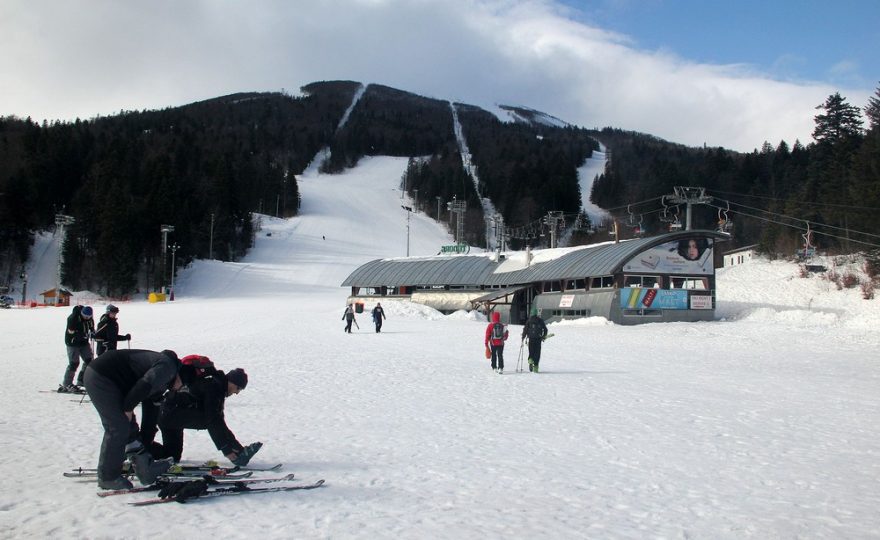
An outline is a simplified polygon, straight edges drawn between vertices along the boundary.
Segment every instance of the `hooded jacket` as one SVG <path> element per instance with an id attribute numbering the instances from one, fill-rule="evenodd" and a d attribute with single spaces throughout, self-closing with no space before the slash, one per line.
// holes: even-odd
<path id="1" fill-rule="evenodd" d="M 491 344 L 493 346 L 499 346 L 503 345 L 504 341 L 508 339 L 509 333 L 507 327 L 500 322 L 500 313 L 496 311 L 492 313 L 492 322 L 489 323 L 486 329 L 484 343 L 487 347 Z M 492 334 L 495 324 L 501 324 L 503 328 L 503 339 L 492 338 Z"/>

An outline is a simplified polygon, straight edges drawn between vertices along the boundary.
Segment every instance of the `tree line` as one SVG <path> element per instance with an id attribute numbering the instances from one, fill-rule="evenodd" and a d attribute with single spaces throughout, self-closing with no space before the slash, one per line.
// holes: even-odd
<path id="1" fill-rule="evenodd" d="M 653 211 L 648 232 L 662 231 L 664 223 L 657 219 L 660 196 L 671 193 L 675 186 L 702 186 L 715 199 L 714 206 L 695 207 L 694 227 L 713 229 L 724 216 L 735 222 L 734 245 L 758 244 L 761 250 L 771 254 L 791 254 L 805 242 L 803 237 L 809 229 L 813 245 L 830 252 L 844 252 L 877 249 L 880 242 L 880 93 L 880 87 L 863 108 L 868 125 L 864 126 L 859 107 L 849 103 L 837 92 L 816 107 L 814 141 L 806 145 L 797 140 L 791 145 L 782 140 L 775 146 L 767 142 L 751 153 L 739 153 L 719 148 L 693 148 L 667 142 L 647 135 L 606 128 L 598 136 L 612 151 L 612 159 L 605 172 L 594 184 L 592 200 L 601 207 L 612 209 L 622 221 L 629 212 Z M 650 200 L 649 205 L 633 209 L 631 204 Z"/>
<path id="2" fill-rule="evenodd" d="M 174 226 L 167 243 L 180 245 L 175 264 L 183 265 L 195 258 L 238 259 L 253 244 L 253 212 L 289 217 L 299 210 L 299 193 L 296 177 L 324 147 L 331 150 L 319 169 L 330 174 L 355 166 L 363 156 L 388 155 L 411 158 L 400 184 L 421 211 L 455 228 L 455 218 L 443 204 L 454 199 L 466 203 L 464 240 L 472 245 L 484 245 L 486 223 L 481 198 L 489 198 L 511 229 L 540 219 L 551 211 L 577 217 L 582 230 L 571 238 L 572 244 L 607 240 L 610 229 L 591 224 L 582 211 L 577 169 L 603 142 L 611 156 L 605 171 L 593 184 L 592 200 L 625 223 L 638 213 L 641 235 L 664 232 L 665 198 L 677 186 L 703 186 L 715 198 L 714 206 L 696 207 L 693 226 L 713 229 L 722 214 L 736 223 L 732 246 L 758 243 L 769 252 L 792 252 L 809 222 L 821 247 L 840 250 L 879 243 L 863 233 L 878 230 L 880 199 L 880 92 L 864 107 L 869 126 L 863 126 L 859 109 L 835 93 L 817 107 L 814 143 L 768 143 L 748 154 L 717 148 L 692 148 L 648 135 L 611 128 L 592 130 L 543 120 L 534 110 L 507 108 L 522 121 L 506 122 L 478 107 L 418 96 L 381 85 L 362 86 L 349 80 L 308 84 L 297 97 L 281 93 L 242 93 L 158 111 L 123 111 L 114 116 L 39 125 L 28 118 L 0 117 L 0 286 L 23 268 L 35 231 L 52 229 L 57 213 L 75 217 L 66 235 L 62 281 L 77 290 L 90 289 L 112 297 L 164 285 L 170 270 L 162 244 L 161 224 Z M 464 166 L 453 124 L 454 106 L 470 153 L 468 167 Z M 345 122 L 340 123 L 358 91 L 364 92 Z M 539 238 L 511 244 L 515 249 L 527 241 L 540 248 Z M 478 171 L 479 192 L 469 171 Z M 619 237 L 636 234 L 622 226 Z"/>

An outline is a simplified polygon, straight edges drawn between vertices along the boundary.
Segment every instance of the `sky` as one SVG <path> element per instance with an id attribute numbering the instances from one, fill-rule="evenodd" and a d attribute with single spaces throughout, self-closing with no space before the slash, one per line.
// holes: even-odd
<path id="1" fill-rule="evenodd" d="M 299 177 L 302 214 L 286 220 L 263 216 L 254 248 L 239 262 L 197 260 L 177 274 L 175 301 L 150 304 L 141 296 L 118 302 L 120 331 L 133 335 L 127 347 L 208 355 L 220 369 L 244 368 L 249 375 L 248 388 L 225 402 L 226 421 L 241 443 L 264 442 L 252 465 L 284 464 L 272 477 L 295 473 L 295 484 L 325 479 L 325 487 L 313 491 L 221 498 L 141 509 L 125 503 L 154 497 L 154 492 L 99 498 L 95 481 L 63 478 L 62 471 L 95 465 L 103 429 L 90 403 L 51 391 L 60 383 L 67 363 L 62 334 L 69 308 L 0 309 L 3 337 L 0 376 L 6 383 L 0 397 L 0 474 L 9 488 L 0 490 L 0 538 L 290 538 L 447 539 L 694 538 L 699 539 L 870 538 L 880 529 L 880 438 L 878 300 L 864 301 L 857 288 L 839 290 L 820 274 L 802 278 L 795 262 L 761 260 L 718 270 L 715 321 L 618 326 L 598 317 L 549 325 L 554 336 L 544 342 L 540 374 L 516 371 L 522 327 L 514 326 L 505 349 L 505 373 L 495 375 L 483 354 L 485 317 L 472 312 L 446 315 L 410 302 L 382 299 L 387 317 L 380 334 L 362 314 L 352 334 L 343 334 L 342 314 L 349 290 L 339 285 L 356 267 L 372 259 L 405 255 L 407 220 L 397 186 L 407 158 L 373 157 L 332 178 L 309 170 Z M 29 296 L 53 286 L 59 238 L 40 233 L 29 268 Z M 447 231 L 423 213 L 414 213 L 409 222 L 412 255 L 430 255 L 452 240 Z M 182 458 L 187 464 L 222 458 L 206 432 L 187 430 Z M 74 300 L 102 313 L 109 301 L 90 291 L 75 291 Z M 818 262 L 863 277 L 858 261 L 822 259 Z"/>
<path id="2" fill-rule="evenodd" d="M 810 143 L 816 107 L 836 91 L 861 108 L 880 84 L 880 29 L 880 4 L 872 0 L 842 0 L 829 9 L 827 2 L 803 1 L 592 0 L 588 1 L 522 0 L 329 0 L 315 2 L 274 0 L 247 3 L 224 0 L 121 2 L 110 0 L 7 0 L 0 5 L 0 48 L 11 53 L 0 56 L 0 115 L 68 120 L 114 114 L 119 111 L 164 108 L 241 91 L 286 91 L 293 94 L 310 81 L 342 79 L 384 84 L 430 97 L 460 101 L 490 108 L 497 104 L 529 106 L 585 128 L 615 127 L 649 133 L 676 142 L 751 151 L 766 142 Z"/>

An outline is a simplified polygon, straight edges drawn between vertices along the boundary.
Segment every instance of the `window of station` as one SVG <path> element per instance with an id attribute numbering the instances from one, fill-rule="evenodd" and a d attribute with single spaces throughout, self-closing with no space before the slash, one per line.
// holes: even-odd
<path id="1" fill-rule="evenodd" d="M 550 311 L 550 317 L 560 317 L 564 318 L 569 317 L 587 317 L 591 316 L 591 310 L 587 309 L 555 309 Z M 546 315 L 547 311 L 545 309 L 544 314 Z"/>
<path id="2" fill-rule="evenodd" d="M 577 290 L 581 290 L 585 289 L 586 280 L 582 279 L 565 279 L 564 282 L 564 288 L 566 291 Z"/>
<path id="3" fill-rule="evenodd" d="M 614 284 L 614 280 L 613 276 L 601 276 L 597 277 L 590 278 L 590 290 L 608 288 L 613 288 Z"/>
<path id="4" fill-rule="evenodd" d="M 624 278 L 624 287 L 660 288 L 660 280 L 659 276 L 625 275 Z"/>
<path id="5" fill-rule="evenodd" d="M 670 289 L 679 289 L 702 290 L 709 290 L 709 281 L 707 277 L 697 277 L 675 276 L 670 276 Z"/>
<path id="6" fill-rule="evenodd" d="M 543 282 L 543 292 L 561 292 L 561 282 L 557 280 L 553 281 L 549 281 Z"/>

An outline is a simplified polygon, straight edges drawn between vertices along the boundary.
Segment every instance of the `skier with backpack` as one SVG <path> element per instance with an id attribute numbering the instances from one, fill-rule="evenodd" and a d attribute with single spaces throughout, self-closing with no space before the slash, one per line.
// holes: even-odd
<path id="1" fill-rule="evenodd" d="M 525 323 L 522 334 L 522 340 L 528 339 L 528 363 L 530 372 L 538 373 L 541 354 L 542 341 L 547 337 L 548 329 L 544 321 L 538 314 L 537 307 L 531 307 L 530 316 Z"/>
<path id="2" fill-rule="evenodd" d="M 119 328 L 117 320 L 117 315 L 120 309 L 112 304 L 107 306 L 105 314 L 101 316 L 95 333 L 96 349 L 96 354 L 99 356 L 108 350 L 116 350 L 118 341 L 131 341 L 131 334 L 119 335 Z"/>
<path id="3" fill-rule="evenodd" d="M 67 351 L 68 363 L 62 382 L 57 391 L 61 393 L 81 393 L 86 369 L 94 356 L 91 346 L 90 341 L 94 334 L 93 310 L 90 306 L 76 305 L 67 319 L 66 328 L 64 339 Z M 74 385 L 74 377 L 81 360 L 83 365 Z"/>
<path id="4" fill-rule="evenodd" d="M 486 328 L 484 340 L 484 345 L 490 349 L 491 355 L 491 364 L 493 371 L 503 375 L 504 361 L 503 357 L 504 343 L 509 337 L 509 333 L 505 325 L 500 322 L 500 313 L 496 311 L 492 313 L 492 320 Z"/>
<path id="5" fill-rule="evenodd" d="M 237 394 L 247 386 L 248 376 L 243 369 L 237 368 L 226 373 L 217 369 L 209 358 L 201 355 L 190 355 L 183 358 L 180 373 L 182 387 L 167 393 L 161 405 L 158 422 L 162 435 L 163 444 L 151 443 L 153 455 L 173 458 L 174 462 L 181 460 L 185 429 L 207 430 L 217 449 L 236 466 L 245 466 L 261 447 L 261 441 L 242 446 L 225 423 L 224 406 L 226 398 Z"/>

